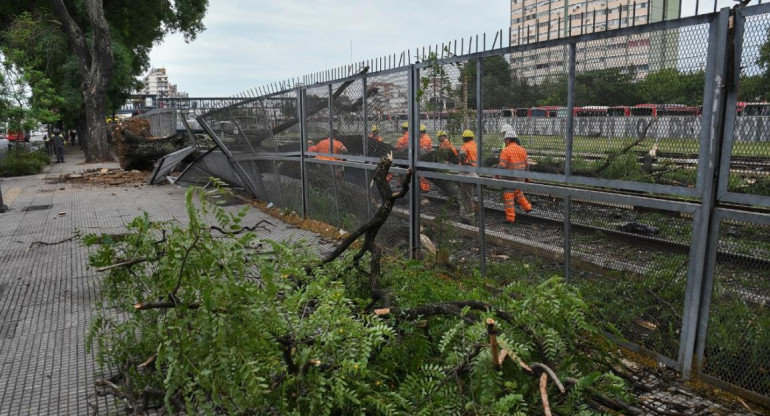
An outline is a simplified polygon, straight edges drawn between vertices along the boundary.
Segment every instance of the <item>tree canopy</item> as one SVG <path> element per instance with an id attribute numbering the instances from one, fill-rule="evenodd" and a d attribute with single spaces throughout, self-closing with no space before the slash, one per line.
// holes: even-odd
<path id="1" fill-rule="evenodd" d="M 193 40 L 204 28 L 202 21 L 208 6 L 208 0 L 181 0 L 158 2 L 154 0 L 79 0 L 65 3 L 61 0 L 33 0 L 25 2 L 4 2 L 0 7 L 0 50 L 9 62 L 15 65 L 23 73 L 33 92 L 32 105 L 55 112 L 65 124 L 86 131 L 86 141 L 93 143 L 107 139 L 102 126 L 92 126 L 99 121 L 103 126 L 104 116 L 119 108 L 131 92 L 139 87 L 137 79 L 149 66 L 149 53 L 153 45 L 169 33 L 181 32 L 188 41 Z M 95 114 L 87 120 L 88 109 L 96 109 Z M 38 98 L 44 91 L 50 95 Z M 89 149 L 86 145 L 86 155 L 89 159 Z M 102 153 L 95 158 L 106 156 Z"/>

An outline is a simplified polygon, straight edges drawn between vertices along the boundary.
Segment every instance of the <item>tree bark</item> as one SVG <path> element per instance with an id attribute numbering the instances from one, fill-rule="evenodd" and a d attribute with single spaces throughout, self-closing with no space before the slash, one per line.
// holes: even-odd
<path id="1" fill-rule="evenodd" d="M 80 74 L 82 78 L 81 86 L 85 107 L 85 130 L 81 138 L 87 162 L 103 161 L 112 159 L 104 117 L 105 105 L 105 94 L 111 79 L 113 68 L 113 60 L 110 33 L 110 29 L 104 14 L 102 0 L 85 0 L 84 4 L 92 34 L 92 41 L 88 43 L 83 31 L 72 17 L 63 0 L 51 0 L 54 11 L 61 22 L 68 39 L 70 49 L 78 59 Z"/>

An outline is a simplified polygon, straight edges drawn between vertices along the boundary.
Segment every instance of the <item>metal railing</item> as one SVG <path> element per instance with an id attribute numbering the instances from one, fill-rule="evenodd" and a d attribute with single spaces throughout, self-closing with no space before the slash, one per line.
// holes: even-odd
<path id="1" fill-rule="evenodd" d="M 380 63 L 310 76 L 239 97 L 243 101 L 204 113 L 197 119 L 218 146 L 179 177 L 177 183 L 201 183 L 207 174 L 223 177 L 261 199 L 350 231 L 370 218 L 379 200 L 368 184 L 379 157 L 394 151 L 394 184 L 407 168 L 414 172 L 406 205 L 397 206 L 380 235 L 380 243 L 407 257 L 425 257 L 461 272 L 478 270 L 501 281 L 559 273 L 580 289 L 595 316 L 621 345 L 649 354 L 688 378 L 697 376 L 767 405 L 770 401 L 769 347 L 770 255 L 770 138 L 764 129 L 763 97 L 741 98 L 758 90 L 767 75 L 760 51 L 769 44 L 770 6 L 761 5 L 680 19 L 457 55 L 442 47 L 419 55 L 419 63 L 389 57 Z M 505 178 L 513 173 L 497 166 L 504 143 L 501 129 L 511 125 L 530 157 L 530 170 L 515 172 L 516 182 Z M 460 166 L 435 139 L 444 130 L 457 149 L 466 128 L 474 132 L 479 166 Z M 330 149 L 343 145 L 345 152 L 324 153 L 316 146 L 326 139 Z M 525 213 L 517 190 L 522 190 L 534 209 Z M 423 130 L 433 142 L 417 140 Z M 511 213 L 510 197 L 519 203 Z"/>

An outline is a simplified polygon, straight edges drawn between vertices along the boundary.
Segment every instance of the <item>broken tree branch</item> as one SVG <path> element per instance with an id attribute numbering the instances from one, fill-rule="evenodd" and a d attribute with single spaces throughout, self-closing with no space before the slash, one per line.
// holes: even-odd
<path id="1" fill-rule="evenodd" d="M 56 245 L 71 241 L 81 236 L 79 232 L 74 235 L 70 237 L 60 241 L 54 242 L 50 242 L 36 241 L 31 243 L 27 249 L 27 251 L 28 251 L 37 245 L 45 245 L 47 246 Z"/>
<path id="2" fill-rule="evenodd" d="M 540 375 L 539 382 L 539 386 L 541 398 L 543 406 L 544 414 L 546 416 L 552 416 L 550 408 L 549 400 L 547 392 L 547 375 L 544 373 Z"/>
<path id="3" fill-rule="evenodd" d="M 94 270 L 98 272 L 108 271 L 116 268 L 123 267 L 128 267 L 150 260 L 146 258 L 140 258 L 138 259 L 133 259 L 106 266 L 100 267 Z"/>
<path id="4" fill-rule="evenodd" d="M 248 226 L 235 230 L 225 230 L 219 227 L 215 226 L 210 226 L 209 229 L 213 231 L 217 231 L 223 234 L 228 234 L 237 235 L 243 232 L 248 231 L 252 232 L 258 230 L 256 229 L 261 229 L 270 232 L 266 227 L 260 226 L 265 223 L 271 226 L 275 225 L 264 219 L 262 219 L 253 226 L 249 227 Z"/>

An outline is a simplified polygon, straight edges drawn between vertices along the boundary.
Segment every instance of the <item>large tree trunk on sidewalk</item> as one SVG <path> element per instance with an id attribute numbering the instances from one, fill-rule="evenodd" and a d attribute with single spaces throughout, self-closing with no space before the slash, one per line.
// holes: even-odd
<path id="1" fill-rule="evenodd" d="M 86 162 L 109 161 L 113 160 L 113 158 L 108 138 L 108 132 L 104 116 L 104 93 L 96 97 L 89 97 L 84 93 L 85 105 L 85 139 L 83 148 L 86 158 Z"/>
<path id="2" fill-rule="evenodd" d="M 81 138 L 87 162 L 112 160 L 104 117 L 105 103 L 105 94 L 111 79 L 113 68 L 112 49 L 109 26 L 105 17 L 102 0 L 83 0 L 90 26 L 91 34 L 91 42 L 87 41 L 83 31 L 72 17 L 63 0 L 50 0 L 57 16 L 61 22 L 64 30 L 67 35 L 70 48 L 78 59 L 80 72 L 82 79 L 81 87 L 85 106 L 85 129 Z"/>

